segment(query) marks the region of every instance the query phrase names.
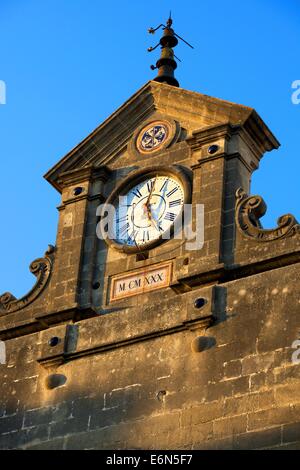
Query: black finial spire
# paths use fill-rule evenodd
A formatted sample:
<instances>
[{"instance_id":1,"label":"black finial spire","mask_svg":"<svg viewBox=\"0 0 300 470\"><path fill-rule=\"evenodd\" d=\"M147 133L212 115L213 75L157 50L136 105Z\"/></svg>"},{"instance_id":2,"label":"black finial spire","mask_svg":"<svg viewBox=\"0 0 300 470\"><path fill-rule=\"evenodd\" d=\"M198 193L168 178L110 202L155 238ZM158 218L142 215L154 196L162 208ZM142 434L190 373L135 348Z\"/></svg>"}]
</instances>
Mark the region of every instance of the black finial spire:
<instances>
[{"instance_id":1,"label":"black finial spire","mask_svg":"<svg viewBox=\"0 0 300 470\"><path fill-rule=\"evenodd\" d=\"M156 49L160 44L161 48L161 55L155 66L151 66L152 70L158 69L158 74L154 81L163 82L167 83L174 86L180 86L174 75L174 70L178 67L174 57L180 61L174 54L173 48L177 46L178 42L178 38L180 39L193 49L193 46L192 46L174 32L172 28L173 23L170 12L169 18L166 23L166 25L161 24L155 29L151 28L147 31L151 34L154 34L158 29L163 28L163 35L160 40L160 41L154 48L150 47L148 49L149 53Z\"/></svg>"}]
</instances>

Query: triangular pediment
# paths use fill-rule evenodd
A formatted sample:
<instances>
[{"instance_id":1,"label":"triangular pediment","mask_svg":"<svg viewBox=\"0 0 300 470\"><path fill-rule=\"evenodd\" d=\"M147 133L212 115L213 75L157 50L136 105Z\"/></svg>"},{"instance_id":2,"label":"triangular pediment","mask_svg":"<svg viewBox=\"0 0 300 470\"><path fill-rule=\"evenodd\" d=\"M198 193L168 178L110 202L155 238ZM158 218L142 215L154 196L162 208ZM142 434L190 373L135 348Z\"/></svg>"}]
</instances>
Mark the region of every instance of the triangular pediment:
<instances>
[{"instance_id":1,"label":"triangular pediment","mask_svg":"<svg viewBox=\"0 0 300 470\"><path fill-rule=\"evenodd\" d=\"M109 165L111 161L121 158L126 149L127 144L136 129L153 116L159 115L177 120L186 130L188 135L192 135L194 131L217 125L228 123L241 126L249 124L250 128L264 135L266 146L265 150L279 147L276 139L252 107L248 107L198 93L175 87L162 83L151 81L146 84L63 158L51 169L46 173L45 178L60 191L60 187L57 182L61 173L91 166Z\"/></svg>"}]
</instances>

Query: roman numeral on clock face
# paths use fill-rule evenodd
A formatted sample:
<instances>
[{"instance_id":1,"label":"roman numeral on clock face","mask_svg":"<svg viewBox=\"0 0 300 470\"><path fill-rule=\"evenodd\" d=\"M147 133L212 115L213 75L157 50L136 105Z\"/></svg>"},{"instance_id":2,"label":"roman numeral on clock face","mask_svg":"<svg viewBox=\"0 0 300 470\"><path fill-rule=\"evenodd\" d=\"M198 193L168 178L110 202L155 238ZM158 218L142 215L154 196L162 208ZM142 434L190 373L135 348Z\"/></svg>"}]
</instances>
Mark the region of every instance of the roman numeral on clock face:
<instances>
[{"instance_id":1,"label":"roman numeral on clock face","mask_svg":"<svg viewBox=\"0 0 300 470\"><path fill-rule=\"evenodd\" d=\"M168 198L173 195L177 190L178 192L178 187L176 187L174 188L165 195L168 197Z\"/></svg>"},{"instance_id":2,"label":"roman numeral on clock face","mask_svg":"<svg viewBox=\"0 0 300 470\"><path fill-rule=\"evenodd\" d=\"M127 224L124 224L120 229L120 234L123 236L127 231L130 225L127 221Z\"/></svg>"},{"instance_id":3,"label":"roman numeral on clock face","mask_svg":"<svg viewBox=\"0 0 300 470\"><path fill-rule=\"evenodd\" d=\"M145 230L143 232L143 242L149 241L150 239L149 231Z\"/></svg>"},{"instance_id":4,"label":"roman numeral on clock face","mask_svg":"<svg viewBox=\"0 0 300 470\"><path fill-rule=\"evenodd\" d=\"M178 200L170 201L169 203L169 207L172 207L177 206L181 204L181 200L179 198Z\"/></svg>"},{"instance_id":5,"label":"roman numeral on clock face","mask_svg":"<svg viewBox=\"0 0 300 470\"><path fill-rule=\"evenodd\" d=\"M154 181L152 180L151 180L147 182L147 188L149 193L151 192L154 185Z\"/></svg>"},{"instance_id":6,"label":"roman numeral on clock face","mask_svg":"<svg viewBox=\"0 0 300 470\"><path fill-rule=\"evenodd\" d=\"M164 218L165 220L174 221L176 216L175 214L171 212L167 212Z\"/></svg>"},{"instance_id":7,"label":"roman numeral on clock face","mask_svg":"<svg viewBox=\"0 0 300 470\"><path fill-rule=\"evenodd\" d=\"M124 222L128 220L128 216L127 214L119 218L117 218L116 223Z\"/></svg>"},{"instance_id":8,"label":"roman numeral on clock face","mask_svg":"<svg viewBox=\"0 0 300 470\"><path fill-rule=\"evenodd\" d=\"M131 192L137 197L140 198L142 197L142 195L139 189L137 188L136 187L134 191Z\"/></svg>"},{"instance_id":9,"label":"roman numeral on clock face","mask_svg":"<svg viewBox=\"0 0 300 470\"><path fill-rule=\"evenodd\" d=\"M166 187L169 181L169 179L166 179L160 189L159 192L162 192Z\"/></svg>"},{"instance_id":10,"label":"roman numeral on clock face","mask_svg":"<svg viewBox=\"0 0 300 470\"><path fill-rule=\"evenodd\" d=\"M133 230L129 236L128 234L128 242L131 243L131 242L135 242L135 240L138 234L138 230Z\"/></svg>"}]
</instances>

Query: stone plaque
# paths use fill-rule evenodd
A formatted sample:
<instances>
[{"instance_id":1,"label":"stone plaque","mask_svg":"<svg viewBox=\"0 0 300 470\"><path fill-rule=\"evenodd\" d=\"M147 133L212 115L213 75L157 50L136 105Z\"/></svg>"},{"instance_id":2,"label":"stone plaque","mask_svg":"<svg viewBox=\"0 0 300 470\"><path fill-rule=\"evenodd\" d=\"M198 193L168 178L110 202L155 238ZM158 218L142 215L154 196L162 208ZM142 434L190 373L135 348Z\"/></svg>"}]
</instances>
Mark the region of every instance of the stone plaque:
<instances>
[{"instance_id":1,"label":"stone plaque","mask_svg":"<svg viewBox=\"0 0 300 470\"><path fill-rule=\"evenodd\" d=\"M172 263L168 262L163 264L148 267L125 275L112 277L110 291L110 301L114 301L157 289L169 286L171 278L171 273Z\"/></svg>"}]
</instances>

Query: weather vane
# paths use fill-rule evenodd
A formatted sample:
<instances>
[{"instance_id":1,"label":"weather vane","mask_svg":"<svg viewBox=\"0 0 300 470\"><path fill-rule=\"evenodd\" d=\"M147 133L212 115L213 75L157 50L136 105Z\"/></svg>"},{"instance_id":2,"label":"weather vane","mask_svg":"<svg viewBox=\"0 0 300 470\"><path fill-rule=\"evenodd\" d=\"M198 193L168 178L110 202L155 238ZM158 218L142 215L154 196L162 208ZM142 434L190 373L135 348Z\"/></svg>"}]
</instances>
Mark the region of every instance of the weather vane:
<instances>
[{"instance_id":1,"label":"weather vane","mask_svg":"<svg viewBox=\"0 0 300 470\"><path fill-rule=\"evenodd\" d=\"M148 52L152 52L159 46L161 46L161 56L156 63L156 65L151 65L152 70L158 69L158 76L153 80L160 82L164 82L174 86L179 86L178 82L174 76L174 70L178 67L174 57L181 62L179 58L175 56L173 49L178 43L178 39L182 41L187 45L192 48L194 47L177 34L175 32L172 28L173 22L171 18L171 11L170 16L166 23L166 25L162 24L155 28L148 28L148 33L153 34L162 27L163 31L163 35L157 45L153 47L148 47Z\"/></svg>"}]
</instances>

